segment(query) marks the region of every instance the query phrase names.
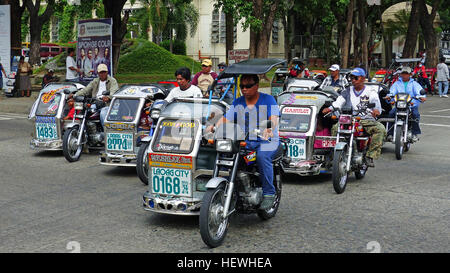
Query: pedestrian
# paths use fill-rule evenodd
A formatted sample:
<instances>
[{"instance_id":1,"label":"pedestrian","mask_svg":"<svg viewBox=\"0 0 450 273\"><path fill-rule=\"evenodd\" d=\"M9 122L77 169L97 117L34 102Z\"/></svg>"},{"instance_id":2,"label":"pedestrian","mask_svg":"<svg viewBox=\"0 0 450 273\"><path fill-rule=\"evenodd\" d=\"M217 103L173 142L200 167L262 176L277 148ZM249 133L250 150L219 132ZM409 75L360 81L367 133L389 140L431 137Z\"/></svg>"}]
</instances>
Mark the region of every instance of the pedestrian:
<instances>
[{"instance_id":1,"label":"pedestrian","mask_svg":"<svg viewBox=\"0 0 450 273\"><path fill-rule=\"evenodd\" d=\"M47 74L43 77L42 88L44 88L48 83L57 81L57 79L58 78L54 77L54 71L53 69L49 69Z\"/></svg>"},{"instance_id":2,"label":"pedestrian","mask_svg":"<svg viewBox=\"0 0 450 273\"><path fill-rule=\"evenodd\" d=\"M211 72L212 66L212 61L209 59L204 59L202 62L202 71L198 72L194 77L191 84L196 86L200 88L204 97L208 97L209 95L208 93L207 95L208 88L214 81L217 77L218 76L215 72Z\"/></svg>"},{"instance_id":3,"label":"pedestrian","mask_svg":"<svg viewBox=\"0 0 450 273\"><path fill-rule=\"evenodd\" d=\"M437 66L437 73L436 80L438 84L439 96L441 97L448 98L447 91L448 93L450 75L449 77L449 70L446 64L445 63L445 57L440 57L440 62Z\"/></svg>"},{"instance_id":4,"label":"pedestrian","mask_svg":"<svg viewBox=\"0 0 450 273\"><path fill-rule=\"evenodd\" d=\"M71 82L76 82L80 79L78 79L78 74L82 71L78 68L76 63L74 59L75 51L73 48L69 48L68 51L68 55L66 59L66 81Z\"/></svg>"},{"instance_id":5,"label":"pedestrian","mask_svg":"<svg viewBox=\"0 0 450 273\"><path fill-rule=\"evenodd\" d=\"M19 64L18 69L20 78L20 82L19 89L21 92L21 96L23 97L25 96L24 92L27 91L26 96L30 98L31 92L31 82L29 77L32 73L32 69L31 65L27 62L25 62L25 57L21 56L19 60Z\"/></svg>"},{"instance_id":6,"label":"pedestrian","mask_svg":"<svg viewBox=\"0 0 450 273\"><path fill-rule=\"evenodd\" d=\"M349 86L349 84L345 76L340 74L340 67L338 64L334 64L329 68L330 74L322 83L320 87L322 89L327 86L340 87L344 90L348 84Z\"/></svg>"},{"instance_id":7,"label":"pedestrian","mask_svg":"<svg viewBox=\"0 0 450 273\"><path fill-rule=\"evenodd\" d=\"M7 77L7 75L1 62L1 57L0 60L0 90L4 89L3 88L3 75L4 75L6 79Z\"/></svg>"}]
</instances>

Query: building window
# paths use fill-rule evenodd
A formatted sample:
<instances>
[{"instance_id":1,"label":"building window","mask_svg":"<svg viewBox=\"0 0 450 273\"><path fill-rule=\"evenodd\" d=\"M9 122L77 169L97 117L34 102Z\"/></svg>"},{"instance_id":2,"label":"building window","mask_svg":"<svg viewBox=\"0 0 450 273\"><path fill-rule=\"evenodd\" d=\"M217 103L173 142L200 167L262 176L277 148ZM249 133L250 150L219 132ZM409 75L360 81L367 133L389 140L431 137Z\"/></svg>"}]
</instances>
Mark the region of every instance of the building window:
<instances>
[{"instance_id":1,"label":"building window","mask_svg":"<svg viewBox=\"0 0 450 273\"><path fill-rule=\"evenodd\" d=\"M274 21L272 29L272 43L274 44L278 44L279 42L279 25L280 25L278 21Z\"/></svg>"},{"instance_id":2,"label":"building window","mask_svg":"<svg viewBox=\"0 0 450 273\"><path fill-rule=\"evenodd\" d=\"M218 11L214 10L212 16L211 38L211 43L226 43L226 18L224 13L222 12L219 13ZM237 28L235 25L234 27L233 35L234 39L234 43L236 43L237 39Z\"/></svg>"}]
</instances>

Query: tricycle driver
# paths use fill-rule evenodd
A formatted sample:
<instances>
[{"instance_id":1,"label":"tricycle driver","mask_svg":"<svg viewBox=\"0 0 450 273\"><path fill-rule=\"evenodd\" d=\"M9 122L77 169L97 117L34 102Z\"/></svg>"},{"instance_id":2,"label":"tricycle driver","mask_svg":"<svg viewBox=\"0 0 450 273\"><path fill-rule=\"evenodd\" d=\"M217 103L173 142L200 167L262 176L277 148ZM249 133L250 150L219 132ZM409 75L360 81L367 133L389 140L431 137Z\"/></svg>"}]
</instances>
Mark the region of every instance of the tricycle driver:
<instances>
[{"instance_id":1,"label":"tricycle driver","mask_svg":"<svg viewBox=\"0 0 450 273\"><path fill-rule=\"evenodd\" d=\"M353 109L356 109L363 99L367 100L368 98L369 103L375 103L375 107L370 115L365 115L361 117L361 124L366 132L371 135L372 139L367 152L367 165L374 168L374 164L373 160L378 158L381 153L384 138L386 134L385 127L374 119L381 113L381 104L377 93L366 89L364 82L366 74L364 70L360 68L356 68L351 71L350 78L353 86L347 87L330 107L323 110L323 113L326 114L330 112L334 109L345 107L349 107ZM332 127L332 135L336 136L339 122Z\"/></svg>"},{"instance_id":2,"label":"tricycle driver","mask_svg":"<svg viewBox=\"0 0 450 273\"><path fill-rule=\"evenodd\" d=\"M246 150L256 151L256 162L260 175L260 180L262 184L263 194L263 200L259 209L266 210L272 207L275 197L276 191L273 183L274 175L272 160L274 159L277 150L279 146L278 127L278 121L280 114L279 108L273 96L259 92L259 76L253 75L242 75L240 85L243 96L234 100L232 105L223 118L216 123L216 127L210 126L206 128L206 132L210 132L223 123L232 122L237 123L244 131L248 137L246 140ZM273 128L266 128L262 131L262 135L254 135L255 129L259 129L261 121L271 121Z\"/></svg>"},{"instance_id":3,"label":"tricycle driver","mask_svg":"<svg viewBox=\"0 0 450 273\"><path fill-rule=\"evenodd\" d=\"M100 64L97 69L99 77L91 81L88 86L81 90L76 93L76 96L88 96L94 98L95 96L98 100L102 100L108 104L111 100L112 96L119 88L117 81L112 77L108 75L108 67L104 64ZM103 127L104 125L104 121L109 108L109 105L97 110L100 110L100 121ZM103 93L105 91L109 91L111 93L107 96L104 96Z\"/></svg>"}]
</instances>

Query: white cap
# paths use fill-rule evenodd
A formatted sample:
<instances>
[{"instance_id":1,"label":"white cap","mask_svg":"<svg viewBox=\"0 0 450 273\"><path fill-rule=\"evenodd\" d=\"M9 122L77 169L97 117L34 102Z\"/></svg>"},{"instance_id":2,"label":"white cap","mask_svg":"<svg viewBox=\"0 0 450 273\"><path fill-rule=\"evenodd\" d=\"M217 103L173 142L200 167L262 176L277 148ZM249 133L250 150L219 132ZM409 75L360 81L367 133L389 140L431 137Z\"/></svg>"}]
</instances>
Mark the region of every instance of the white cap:
<instances>
[{"instance_id":1,"label":"white cap","mask_svg":"<svg viewBox=\"0 0 450 273\"><path fill-rule=\"evenodd\" d=\"M340 68L338 64L334 64L328 69L332 71L340 70Z\"/></svg>"},{"instance_id":2,"label":"white cap","mask_svg":"<svg viewBox=\"0 0 450 273\"><path fill-rule=\"evenodd\" d=\"M106 64L99 64L97 70L99 73L102 72L108 72L108 66L107 68Z\"/></svg>"}]
</instances>

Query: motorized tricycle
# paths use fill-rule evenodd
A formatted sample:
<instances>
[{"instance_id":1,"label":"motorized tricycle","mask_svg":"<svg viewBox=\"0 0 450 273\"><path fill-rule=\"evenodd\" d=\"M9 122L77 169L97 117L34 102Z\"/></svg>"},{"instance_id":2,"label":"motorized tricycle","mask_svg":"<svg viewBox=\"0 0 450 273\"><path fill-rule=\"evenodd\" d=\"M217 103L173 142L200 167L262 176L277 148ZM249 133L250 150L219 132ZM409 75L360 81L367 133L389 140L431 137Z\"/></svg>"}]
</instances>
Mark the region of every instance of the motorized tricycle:
<instances>
[{"instance_id":1,"label":"motorized tricycle","mask_svg":"<svg viewBox=\"0 0 450 273\"><path fill-rule=\"evenodd\" d=\"M271 95L275 97L276 98L284 89L286 85L286 81L289 75L289 71L287 67L283 67L285 68L279 68L276 70L271 82Z\"/></svg>"},{"instance_id":2,"label":"motorized tricycle","mask_svg":"<svg viewBox=\"0 0 450 273\"><path fill-rule=\"evenodd\" d=\"M280 106L281 110L279 133L281 137L288 140L288 156L291 159L289 163L281 163L284 173L296 174L302 176L312 176L330 172L332 167L333 149L337 139L331 135L331 127L335 122L329 118L325 118L321 111L326 107L328 107L338 98L337 88L331 87L327 87L322 90L315 90L293 87L279 95L277 102Z\"/></svg>"},{"instance_id":3,"label":"motorized tricycle","mask_svg":"<svg viewBox=\"0 0 450 273\"><path fill-rule=\"evenodd\" d=\"M105 142L105 148L100 157L100 164L110 166L136 167L138 151L144 137L151 136L152 127L154 122L149 115L151 106L155 100L163 99L167 96L167 92L165 88L161 86L152 84L141 84L139 85L126 85L121 87L113 96L108 113L107 113L104 124Z\"/></svg>"},{"instance_id":4,"label":"motorized tricycle","mask_svg":"<svg viewBox=\"0 0 450 273\"><path fill-rule=\"evenodd\" d=\"M30 148L36 150L62 150L63 137L69 121L63 119L68 115L69 107L67 104L67 98L69 94L72 94L84 88L83 85L75 83L51 83L42 89L31 109L28 119L34 123L34 129L32 134L32 138L30 142Z\"/></svg>"},{"instance_id":5,"label":"motorized tricycle","mask_svg":"<svg viewBox=\"0 0 450 273\"><path fill-rule=\"evenodd\" d=\"M395 144L395 154L397 159L401 160L404 152L408 152L415 141L413 140L411 128L414 121L412 117L412 110L411 112L412 101L415 99L419 100L419 97L412 97L406 93L400 93L396 94L391 103L395 106L396 110L395 117L393 118L386 117L378 119L378 121L385 125L386 129L387 135L389 135L390 131L393 131L391 135L393 136L391 142ZM425 95L426 91L422 89L420 92L420 95ZM389 97L385 97L382 99L389 99ZM386 141L388 141L388 137L386 137Z\"/></svg>"},{"instance_id":6,"label":"motorized tricycle","mask_svg":"<svg viewBox=\"0 0 450 273\"><path fill-rule=\"evenodd\" d=\"M229 107L227 103L215 98L178 98L161 108L152 109L151 116L158 120L152 138L142 144L139 152L144 151L147 158L148 181L149 189L143 196L143 204L145 210L161 213L181 215L198 215L202 198L206 189L205 185L213 173L215 154L215 147L209 143L203 134L204 127L215 122L222 117Z\"/></svg>"}]
</instances>

